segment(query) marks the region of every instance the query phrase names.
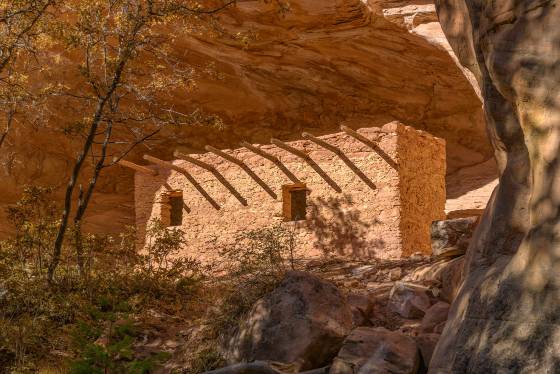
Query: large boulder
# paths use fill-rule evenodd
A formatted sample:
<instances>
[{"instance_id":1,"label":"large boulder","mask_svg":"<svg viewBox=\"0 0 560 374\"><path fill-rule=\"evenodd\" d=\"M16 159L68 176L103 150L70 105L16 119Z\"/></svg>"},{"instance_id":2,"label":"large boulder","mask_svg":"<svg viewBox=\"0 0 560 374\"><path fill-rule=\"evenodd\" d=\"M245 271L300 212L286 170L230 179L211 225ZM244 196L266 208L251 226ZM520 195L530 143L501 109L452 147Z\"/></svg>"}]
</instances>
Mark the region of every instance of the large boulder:
<instances>
[{"instance_id":1,"label":"large boulder","mask_svg":"<svg viewBox=\"0 0 560 374\"><path fill-rule=\"evenodd\" d=\"M261 360L292 364L300 371L324 366L330 362L338 351L344 339L352 330L352 313L343 295L333 284L308 273L294 271L289 273L277 288L256 303L245 320L241 323L237 332L227 344L225 355L229 363Z\"/></svg>"},{"instance_id":2,"label":"large boulder","mask_svg":"<svg viewBox=\"0 0 560 374\"><path fill-rule=\"evenodd\" d=\"M380 374L384 373L403 374L412 374L417 372L420 364L420 358L417 346L413 339L399 332L392 332L384 328L359 327L353 331L346 339L341 349L333 363L329 374Z\"/></svg>"},{"instance_id":3,"label":"large boulder","mask_svg":"<svg viewBox=\"0 0 560 374\"><path fill-rule=\"evenodd\" d=\"M422 318L431 305L430 297L428 296L429 288L427 287L410 283L400 282L396 282L391 291L388 304L389 308L401 316L409 319Z\"/></svg>"},{"instance_id":4,"label":"large boulder","mask_svg":"<svg viewBox=\"0 0 560 374\"><path fill-rule=\"evenodd\" d=\"M427 310L425 315L421 323L420 328L421 332L425 333L429 333L434 332L437 326L443 323L447 320L450 306L448 303L442 302L438 302Z\"/></svg>"},{"instance_id":5,"label":"large boulder","mask_svg":"<svg viewBox=\"0 0 560 374\"><path fill-rule=\"evenodd\" d=\"M448 321L432 358L430 373L560 373L560 278L558 270L560 263L560 194L558 179L560 172L560 107L559 103L560 69L560 7L557 1L525 0L437 0L436 4L442 26L461 63L473 73L482 89L489 136L494 147L500 175L500 179L467 251L464 282L451 308Z\"/></svg>"},{"instance_id":6,"label":"large boulder","mask_svg":"<svg viewBox=\"0 0 560 374\"><path fill-rule=\"evenodd\" d=\"M462 218L434 221L431 226L431 234L432 252L434 256L447 257L452 257L464 254L469 244L475 228L478 221L478 217L470 217L466 218Z\"/></svg>"}]
</instances>

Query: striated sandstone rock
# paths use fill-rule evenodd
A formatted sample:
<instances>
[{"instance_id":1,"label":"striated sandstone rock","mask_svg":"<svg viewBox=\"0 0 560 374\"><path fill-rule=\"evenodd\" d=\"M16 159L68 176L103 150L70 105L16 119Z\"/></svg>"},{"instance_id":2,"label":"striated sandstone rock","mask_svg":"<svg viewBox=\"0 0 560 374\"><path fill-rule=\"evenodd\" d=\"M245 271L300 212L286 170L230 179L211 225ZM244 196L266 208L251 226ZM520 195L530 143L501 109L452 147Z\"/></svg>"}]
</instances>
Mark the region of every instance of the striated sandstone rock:
<instances>
[{"instance_id":1,"label":"striated sandstone rock","mask_svg":"<svg viewBox=\"0 0 560 374\"><path fill-rule=\"evenodd\" d=\"M375 328L361 327L354 330L346 339L339 353L333 362L330 372L330 374L378 374L386 373L403 374L412 374L417 372L419 365L419 355L417 346L413 339L399 332L392 332L384 328Z\"/></svg>"},{"instance_id":2,"label":"striated sandstone rock","mask_svg":"<svg viewBox=\"0 0 560 374\"><path fill-rule=\"evenodd\" d=\"M345 299L337 288L332 284L307 273L294 271L289 273L278 287L256 303L234 337L227 344L225 357L232 363L259 360L272 361L290 364L301 370L323 367L332 360L352 326L352 313Z\"/></svg>"},{"instance_id":3,"label":"striated sandstone rock","mask_svg":"<svg viewBox=\"0 0 560 374\"><path fill-rule=\"evenodd\" d=\"M448 37L462 64L474 74L482 88L489 133L494 147L500 173L499 181L468 250L464 283L451 309L449 318L431 362L430 373L551 373L560 371L559 315L560 303L560 279L558 274L560 239L558 232L560 228L558 178L560 163L560 98L558 88L560 81L560 29L558 25L560 10L557 1L522 0L439 0L438 5L439 18Z\"/></svg>"},{"instance_id":4,"label":"striated sandstone rock","mask_svg":"<svg viewBox=\"0 0 560 374\"><path fill-rule=\"evenodd\" d=\"M446 184L447 197L446 210L448 219L472 216L481 216L492 193L498 182L497 178L498 174L495 161L492 159L485 162L460 169L447 175Z\"/></svg>"},{"instance_id":5,"label":"striated sandstone rock","mask_svg":"<svg viewBox=\"0 0 560 374\"><path fill-rule=\"evenodd\" d=\"M442 269L441 275L441 289L440 298L450 303L454 301L460 288L464 278L464 273L465 257L460 257L453 260L449 262L447 266Z\"/></svg>"}]
</instances>

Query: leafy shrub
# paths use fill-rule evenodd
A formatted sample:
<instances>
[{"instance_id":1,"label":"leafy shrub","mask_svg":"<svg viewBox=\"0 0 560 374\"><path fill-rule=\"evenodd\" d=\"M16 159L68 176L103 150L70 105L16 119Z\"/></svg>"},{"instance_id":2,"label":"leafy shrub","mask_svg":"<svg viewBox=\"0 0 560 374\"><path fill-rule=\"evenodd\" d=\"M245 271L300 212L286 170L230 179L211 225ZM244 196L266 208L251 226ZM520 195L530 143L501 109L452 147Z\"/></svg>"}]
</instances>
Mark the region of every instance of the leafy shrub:
<instances>
[{"instance_id":1,"label":"leafy shrub","mask_svg":"<svg viewBox=\"0 0 560 374\"><path fill-rule=\"evenodd\" d=\"M296 265L294 232L280 225L256 230L240 234L236 239L234 244L221 250L227 263L227 277L224 284L229 291L221 306L225 326L236 325L236 321L251 308L256 301L266 293L275 288L288 270L294 269Z\"/></svg>"},{"instance_id":2,"label":"leafy shrub","mask_svg":"<svg viewBox=\"0 0 560 374\"><path fill-rule=\"evenodd\" d=\"M50 189L37 187L27 187L21 200L8 210L8 217L16 229L15 235L8 240L0 242L0 372L36 372L40 368L36 365L60 367L71 350L79 357L71 364L74 372L97 372L100 367L109 372L148 372L162 357L148 357L140 360L130 355L135 334L116 322L128 316L138 316L152 308L174 308L175 312L182 310L197 292L204 278L204 270L197 261L178 257L179 249L184 245L183 236L179 230L166 228L159 221L151 222L148 229L148 243L141 252L136 245L136 234L132 228L117 236L80 234L80 244L85 259L82 270L77 265L74 243L69 239L63 248L61 261L52 284L47 283L47 270L54 237L58 223ZM68 339L68 332L79 326L89 326L89 334L82 334L80 339ZM95 333L111 336L111 343L101 347L95 342L99 337ZM128 305L125 313L118 305ZM53 352L61 353L56 358Z\"/></svg>"},{"instance_id":3,"label":"leafy shrub","mask_svg":"<svg viewBox=\"0 0 560 374\"><path fill-rule=\"evenodd\" d=\"M211 279L206 284L206 298L208 314L204 319L204 331L194 344L197 348L196 354L191 355L190 366L185 372L194 374L218 368L224 365L220 349L220 345L223 339L229 336L237 327L239 322L251 308L256 301L277 286L287 271L296 267L298 260L295 256L295 249L296 243L293 231L283 226L275 226L267 228L255 230L240 234L235 240L234 244L221 249L226 266L222 276Z\"/></svg>"},{"instance_id":4,"label":"leafy shrub","mask_svg":"<svg viewBox=\"0 0 560 374\"><path fill-rule=\"evenodd\" d=\"M131 320L127 319L129 310L127 304L122 302L116 305L107 299L102 299L98 302L98 306L90 311L90 323L80 322L74 330L74 343L79 357L70 364L70 374L106 373L127 373L136 374L150 373L160 363L168 358L168 353L162 352L144 358L137 358L133 348L133 344L137 334L135 326Z\"/></svg>"},{"instance_id":5,"label":"leafy shrub","mask_svg":"<svg viewBox=\"0 0 560 374\"><path fill-rule=\"evenodd\" d=\"M185 293L190 294L197 288L204 277L205 270L199 262L192 258L179 256L180 249L186 244L183 238L184 234L181 230L175 228L171 229L166 228L158 219L150 222L147 228L147 242L143 253L138 255L135 270L136 283L146 292L150 292L156 295L165 293L165 289L170 285L174 286L172 290L174 292Z\"/></svg>"},{"instance_id":6,"label":"leafy shrub","mask_svg":"<svg viewBox=\"0 0 560 374\"><path fill-rule=\"evenodd\" d=\"M50 260L50 247L58 226L58 221L53 218L57 216L52 194L52 188L33 186L26 186L20 200L13 206L7 208L7 218L15 229L15 235L10 239L0 243L2 257L0 267L0 271L6 271L14 266L15 261L19 267L24 267L28 272L39 273L45 269Z\"/></svg>"}]
</instances>

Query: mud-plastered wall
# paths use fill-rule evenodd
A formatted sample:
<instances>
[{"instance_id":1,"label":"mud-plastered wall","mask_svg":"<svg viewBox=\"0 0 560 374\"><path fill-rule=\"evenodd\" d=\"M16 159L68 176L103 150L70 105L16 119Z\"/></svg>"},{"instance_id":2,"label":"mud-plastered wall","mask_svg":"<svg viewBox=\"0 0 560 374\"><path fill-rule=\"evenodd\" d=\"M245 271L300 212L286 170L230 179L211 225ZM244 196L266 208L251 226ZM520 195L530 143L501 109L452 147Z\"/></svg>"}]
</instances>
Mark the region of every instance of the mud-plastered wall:
<instances>
[{"instance_id":1,"label":"mud-plastered wall","mask_svg":"<svg viewBox=\"0 0 560 374\"><path fill-rule=\"evenodd\" d=\"M358 131L377 145L376 150L343 132L318 137L342 151L342 157L308 140L286 143L310 156L311 163L274 145L258 146L264 151L277 157L285 168L307 186L306 220L285 223L282 213L282 185L294 183L277 165L245 148L224 151L242 161L249 167L252 173L248 173L239 166L213 153L189 155L214 167L219 174L213 173L187 161L175 160L171 162L190 174L190 178L183 173L158 166L150 166L158 171L158 176L137 173L135 179L135 206L140 245L145 241L147 223L153 219L160 219L168 214L167 192L180 190L184 199L182 225L178 227L183 231L187 242L182 254L198 258L206 263L220 261L220 249L233 244L241 233L282 224L296 236L297 256L304 258L339 255L360 258L400 258L403 254L403 238L401 232L402 201L399 189L403 185L398 170L393 164L398 160L398 136L395 124L379 128L365 128ZM431 197L430 201L445 200L445 190L429 189L430 193L442 193L437 197ZM425 152L420 146L416 152ZM444 174L446 170L439 170L438 174ZM431 221L422 226L429 227Z\"/></svg>"},{"instance_id":2,"label":"mud-plastered wall","mask_svg":"<svg viewBox=\"0 0 560 374\"><path fill-rule=\"evenodd\" d=\"M445 141L429 134L401 124L393 124L397 133L399 173L399 187L401 206L400 232L403 246L402 250L403 256L408 256L416 252L427 254L431 253L430 225L432 221L445 219L446 187L445 183L446 165L446 148Z\"/></svg>"}]
</instances>

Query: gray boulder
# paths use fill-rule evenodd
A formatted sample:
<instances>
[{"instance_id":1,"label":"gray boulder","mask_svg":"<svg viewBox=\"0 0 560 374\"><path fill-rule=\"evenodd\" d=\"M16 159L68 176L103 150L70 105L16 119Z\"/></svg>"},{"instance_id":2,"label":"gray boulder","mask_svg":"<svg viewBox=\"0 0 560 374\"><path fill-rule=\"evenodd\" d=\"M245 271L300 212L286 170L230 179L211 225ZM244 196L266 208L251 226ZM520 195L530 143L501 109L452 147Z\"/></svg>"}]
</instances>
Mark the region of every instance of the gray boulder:
<instances>
[{"instance_id":1,"label":"gray boulder","mask_svg":"<svg viewBox=\"0 0 560 374\"><path fill-rule=\"evenodd\" d=\"M427 287L410 283L400 282L396 282L391 291L388 304L389 308L394 312L405 318L410 319L422 318L431 305L430 298L427 293L431 291Z\"/></svg>"},{"instance_id":2,"label":"gray boulder","mask_svg":"<svg viewBox=\"0 0 560 374\"><path fill-rule=\"evenodd\" d=\"M420 364L420 359L418 347L413 339L399 332L392 332L384 328L359 327L353 331L346 339L339 353L333 362L330 372L330 374L379 374L383 373L404 374L413 374L417 372Z\"/></svg>"},{"instance_id":3,"label":"gray boulder","mask_svg":"<svg viewBox=\"0 0 560 374\"><path fill-rule=\"evenodd\" d=\"M248 316L241 324L237 332L227 343L225 355L230 363L260 360L292 364L297 370L305 370L317 368L327 365L336 355L344 339L352 330L352 313L343 295L334 285L308 273L294 271L289 273L276 289L258 301L253 307Z\"/></svg>"},{"instance_id":4,"label":"gray boulder","mask_svg":"<svg viewBox=\"0 0 560 374\"><path fill-rule=\"evenodd\" d=\"M478 221L478 217L469 217L467 218L461 218L436 221L432 222L431 229L432 254L435 256L446 257L452 257L464 254L469 244Z\"/></svg>"}]
</instances>

